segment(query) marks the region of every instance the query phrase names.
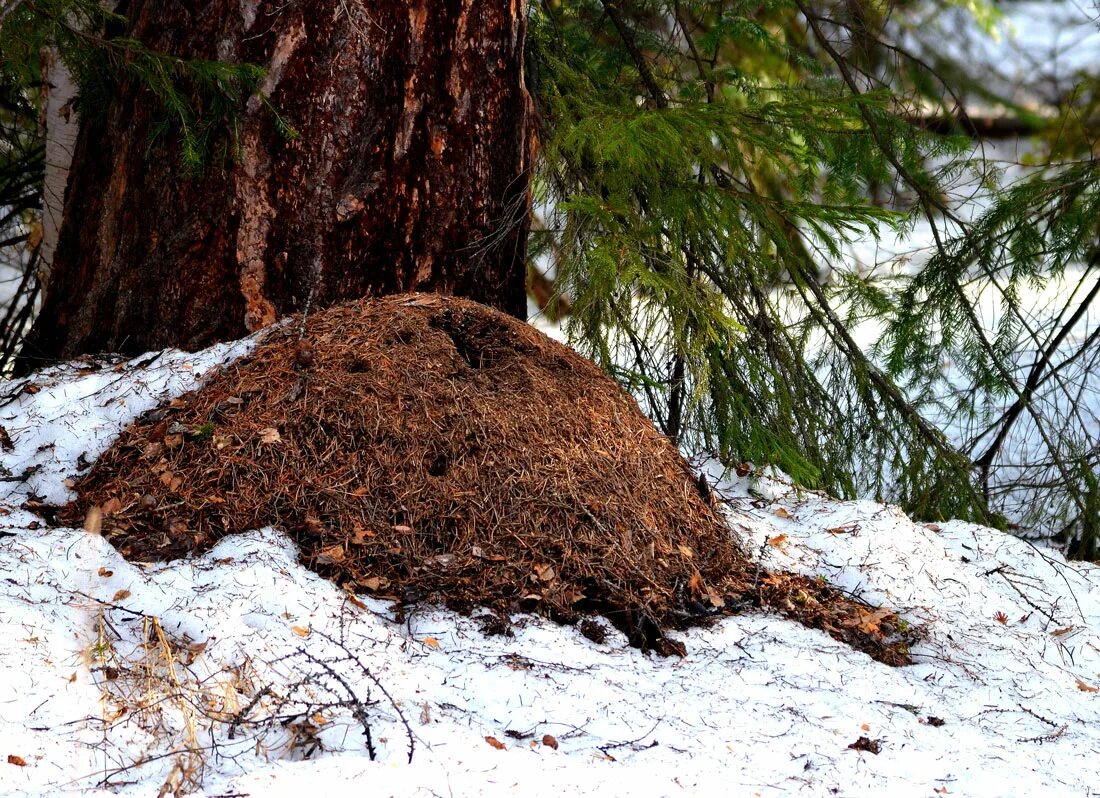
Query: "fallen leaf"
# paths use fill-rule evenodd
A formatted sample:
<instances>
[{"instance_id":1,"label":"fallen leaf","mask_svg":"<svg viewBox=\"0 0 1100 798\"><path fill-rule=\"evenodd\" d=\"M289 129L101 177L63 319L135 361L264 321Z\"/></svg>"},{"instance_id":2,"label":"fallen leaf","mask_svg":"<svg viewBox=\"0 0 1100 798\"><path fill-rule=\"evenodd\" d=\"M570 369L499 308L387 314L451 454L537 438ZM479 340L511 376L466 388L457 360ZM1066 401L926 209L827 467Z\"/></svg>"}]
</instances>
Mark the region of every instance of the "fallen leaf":
<instances>
[{"instance_id":1,"label":"fallen leaf","mask_svg":"<svg viewBox=\"0 0 1100 798\"><path fill-rule=\"evenodd\" d=\"M860 611L860 615L858 620L854 625L862 632L869 635L877 635L882 633L880 625L882 621L894 616L893 610L882 608L872 612L868 612Z\"/></svg>"},{"instance_id":2,"label":"fallen leaf","mask_svg":"<svg viewBox=\"0 0 1100 798\"><path fill-rule=\"evenodd\" d=\"M775 515L781 518L788 519L792 517L791 513L786 509L782 507L778 507L774 512Z\"/></svg>"},{"instance_id":3,"label":"fallen leaf","mask_svg":"<svg viewBox=\"0 0 1100 798\"><path fill-rule=\"evenodd\" d=\"M934 788L934 792L938 793L939 794L948 794L949 792L948 788L944 787L936 787L938 788Z\"/></svg>"},{"instance_id":4,"label":"fallen leaf","mask_svg":"<svg viewBox=\"0 0 1100 798\"><path fill-rule=\"evenodd\" d=\"M871 728L869 723L865 723L863 724L862 724L860 728L864 731L868 731L869 732Z\"/></svg>"},{"instance_id":5,"label":"fallen leaf","mask_svg":"<svg viewBox=\"0 0 1100 798\"><path fill-rule=\"evenodd\" d=\"M123 508L123 502L119 499L114 497L107 500L101 507L102 512L106 515L112 515L117 513Z\"/></svg>"},{"instance_id":6,"label":"fallen leaf","mask_svg":"<svg viewBox=\"0 0 1100 798\"><path fill-rule=\"evenodd\" d=\"M485 736L485 741L494 748L498 750L505 750L507 746L496 738L492 736Z\"/></svg>"},{"instance_id":7,"label":"fallen leaf","mask_svg":"<svg viewBox=\"0 0 1100 798\"><path fill-rule=\"evenodd\" d=\"M316 562L320 564L331 564L338 563L344 560L345 556L344 547L340 544L336 544L318 551L316 558Z\"/></svg>"},{"instance_id":8,"label":"fallen leaf","mask_svg":"<svg viewBox=\"0 0 1100 798\"><path fill-rule=\"evenodd\" d=\"M534 570L538 579L544 582L550 582L554 580L556 576L556 573L552 565L546 564L542 565L535 565Z\"/></svg>"},{"instance_id":9,"label":"fallen leaf","mask_svg":"<svg viewBox=\"0 0 1100 798\"><path fill-rule=\"evenodd\" d=\"M106 567L102 567L98 569L98 575L101 577L108 578L113 575L113 571L106 568Z\"/></svg>"},{"instance_id":10,"label":"fallen leaf","mask_svg":"<svg viewBox=\"0 0 1100 798\"><path fill-rule=\"evenodd\" d=\"M382 588L385 582L386 581L379 577L369 577L369 578L357 580L357 584L369 591L376 592Z\"/></svg>"},{"instance_id":11,"label":"fallen leaf","mask_svg":"<svg viewBox=\"0 0 1100 798\"><path fill-rule=\"evenodd\" d=\"M409 534L413 531L411 527L406 525L396 525L392 527L394 531L403 534Z\"/></svg>"},{"instance_id":12,"label":"fallen leaf","mask_svg":"<svg viewBox=\"0 0 1100 798\"><path fill-rule=\"evenodd\" d=\"M1067 634L1072 631L1075 627L1072 625L1066 627L1054 630L1051 635L1058 636L1062 636Z\"/></svg>"},{"instance_id":13,"label":"fallen leaf","mask_svg":"<svg viewBox=\"0 0 1100 798\"><path fill-rule=\"evenodd\" d=\"M881 743L877 740L872 740L865 736L861 736L853 743L848 746L849 749L869 752L877 755L881 750Z\"/></svg>"},{"instance_id":14,"label":"fallen leaf","mask_svg":"<svg viewBox=\"0 0 1100 798\"><path fill-rule=\"evenodd\" d=\"M706 590L705 585L701 576L697 571L690 577L688 585L692 598L698 599L705 595Z\"/></svg>"},{"instance_id":15,"label":"fallen leaf","mask_svg":"<svg viewBox=\"0 0 1100 798\"><path fill-rule=\"evenodd\" d=\"M1077 679L1076 683L1077 689L1083 692L1093 693L1100 692L1100 688L1094 687L1079 679Z\"/></svg>"},{"instance_id":16,"label":"fallen leaf","mask_svg":"<svg viewBox=\"0 0 1100 798\"><path fill-rule=\"evenodd\" d=\"M557 750L559 746L558 742L555 737L549 734L545 734L542 739L542 744L554 750Z\"/></svg>"},{"instance_id":17,"label":"fallen leaf","mask_svg":"<svg viewBox=\"0 0 1100 798\"><path fill-rule=\"evenodd\" d=\"M131 596L131 591L123 589L116 592L112 598L112 602L118 602L126 599Z\"/></svg>"},{"instance_id":18,"label":"fallen leaf","mask_svg":"<svg viewBox=\"0 0 1100 798\"><path fill-rule=\"evenodd\" d=\"M428 636L423 639L423 643L430 648L435 649L440 649L440 643L436 638Z\"/></svg>"},{"instance_id":19,"label":"fallen leaf","mask_svg":"<svg viewBox=\"0 0 1100 798\"><path fill-rule=\"evenodd\" d=\"M681 544L678 545L678 549L683 556L688 559L692 559L694 557L694 553L692 549L685 545Z\"/></svg>"},{"instance_id":20,"label":"fallen leaf","mask_svg":"<svg viewBox=\"0 0 1100 798\"><path fill-rule=\"evenodd\" d=\"M281 436L278 430L272 427L268 427L260 431L260 439L263 444L273 444L281 441Z\"/></svg>"},{"instance_id":21,"label":"fallen leaf","mask_svg":"<svg viewBox=\"0 0 1100 798\"><path fill-rule=\"evenodd\" d=\"M346 597L349 602L358 608L362 610L366 610L367 608L366 604L362 601L353 593L349 590L346 594Z\"/></svg>"},{"instance_id":22,"label":"fallen leaf","mask_svg":"<svg viewBox=\"0 0 1100 798\"><path fill-rule=\"evenodd\" d=\"M27 767L27 762L21 757L10 753L7 757L7 763L13 765L23 767Z\"/></svg>"},{"instance_id":23,"label":"fallen leaf","mask_svg":"<svg viewBox=\"0 0 1100 798\"><path fill-rule=\"evenodd\" d=\"M293 633L301 637L306 637L311 634L311 630L309 627L297 626L291 626L290 628Z\"/></svg>"},{"instance_id":24,"label":"fallen leaf","mask_svg":"<svg viewBox=\"0 0 1100 798\"><path fill-rule=\"evenodd\" d=\"M1008 616L1003 612L998 611L994 617L996 621L1003 625L1008 623Z\"/></svg>"},{"instance_id":25,"label":"fallen leaf","mask_svg":"<svg viewBox=\"0 0 1100 798\"><path fill-rule=\"evenodd\" d=\"M97 535L101 533L102 527L102 510L97 506L92 506L87 510L84 522L84 529L91 534Z\"/></svg>"},{"instance_id":26,"label":"fallen leaf","mask_svg":"<svg viewBox=\"0 0 1100 798\"><path fill-rule=\"evenodd\" d=\"M788 536L785 534L779 534L781 535L774 536L767 539L767 545L771 546L786 553L786 544L788 540Z\"/></svg>"}]
</instances>

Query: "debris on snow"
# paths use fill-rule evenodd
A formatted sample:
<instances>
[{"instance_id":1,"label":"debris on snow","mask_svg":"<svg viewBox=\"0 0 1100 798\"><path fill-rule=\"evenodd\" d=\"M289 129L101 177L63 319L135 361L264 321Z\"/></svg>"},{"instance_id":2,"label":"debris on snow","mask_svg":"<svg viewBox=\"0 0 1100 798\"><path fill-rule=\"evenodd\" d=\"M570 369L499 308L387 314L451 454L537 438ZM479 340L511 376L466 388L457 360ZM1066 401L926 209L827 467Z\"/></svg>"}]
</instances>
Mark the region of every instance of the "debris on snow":
<instances>
[{"instance_id":1,"label":"debris on snow","mask_svg":"<svg viewBox=\"0 0 1100 798\"><path fill-rule=\"evenodd\" d=\"M767 569L820 578L872 604L899 609L900 622L923 631L910 667L890 668L822 633L773 614L745 613L682 632L688 656L670 660L631 649L622 633L600 623L604 638L527 614L510 618L509 635L482 635L483 612L466 617L421 601L398 623L389 603L353 595L299 564L300 550L281 532L268 528L225 537L201 555L153 564L129 563L100 535L78 528L50 528L23 504L59 505L71 497L64 481L81 472L137 416L196 386L196 374L248 347L187 355L167 353L142 367L57 370L8 386L9 400L0 413L13 449L0 448L0 463L19 479L4 482L0 518L0 716L0 792L9 795L121 794L294 795L370 789L387 795L649 795L722 794L956 795L1085 794L1096 788L1095 759L1100 752L1100 697L1086 688L1100 685L1100 569L993 530L958 522L923 525L874 502L840 502L747 472L720 486L732 527ZM860 737L880 750L858 750Z\"/></svg>"},{"instance_id":2,"label":"debris on snow","mask_svg":"<svg viewBox=\"0 0 1100 798\"><path fill-rule=\"evenodd\" d=\"M103 533L129 560L165 559L204 551L223 537L273 525L291 534L308 566L346 588L415 605L426 601L466 612L485 606L501 614L528 610L570 625L595 612L606 617L641 649L683 655L683 643L665 634L761 603L827 632L890 664L908 663L909 637L899 630L894 612L866 605L819 582L788 574L760 573L677 451L610 377L570 349L512 317L468 300L425 294L362 300L321 311L263 337L249 358L213 375L202 388L132 425L77 484L79 499L60 514L72 526L93 514Z\"/></svg>"}]
</instances>

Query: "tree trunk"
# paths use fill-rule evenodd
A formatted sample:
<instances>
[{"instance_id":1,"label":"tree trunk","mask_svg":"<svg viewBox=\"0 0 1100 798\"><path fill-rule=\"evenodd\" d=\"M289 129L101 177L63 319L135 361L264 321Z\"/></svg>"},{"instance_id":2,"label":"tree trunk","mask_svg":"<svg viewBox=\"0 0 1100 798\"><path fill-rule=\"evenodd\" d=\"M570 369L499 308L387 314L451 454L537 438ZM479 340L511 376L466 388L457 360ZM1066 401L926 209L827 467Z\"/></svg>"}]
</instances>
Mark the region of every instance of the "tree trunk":
<instances>
[{"instance_id":1,"label":"tree trunk","mask_svg":"<svg viewBox=\"0 0 1100 798\"><path fill-rule=\"evenodd\" d=\"M523 73L525 0L300 0L294 4L246 0L204 0L186 3L133 0L119 9L129 19L130 35L156 50L179 56L261 64L267 71L259 90L241 110L237 157L209 163L202 177L183 178L178 143L154 137L160 109L145 89L125 84L100 120L86 119L77 143L60 235L44 306L24 347L19 368L24 372L47 360L100 351L133 353L170 346L192 349L243 335L292 312L355 297L418 289L465 296L523 318L526 307L524 284L530 169L535 146ZM300 135L282 136L262 95Z\"/></svg>"}]
</instances>

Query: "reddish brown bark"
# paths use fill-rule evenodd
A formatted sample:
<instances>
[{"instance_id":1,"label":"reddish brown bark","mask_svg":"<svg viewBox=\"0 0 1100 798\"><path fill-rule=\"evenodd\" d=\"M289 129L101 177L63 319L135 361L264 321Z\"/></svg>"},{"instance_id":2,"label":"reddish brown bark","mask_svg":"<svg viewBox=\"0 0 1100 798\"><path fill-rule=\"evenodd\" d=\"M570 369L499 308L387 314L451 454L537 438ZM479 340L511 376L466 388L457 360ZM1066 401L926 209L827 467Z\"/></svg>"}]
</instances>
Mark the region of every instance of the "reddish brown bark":
<instances>
[{"instance_id":1,"label":"reddish brown bark","mask_svg":"<svg viewBox=\"0 0 1100 798\"><path fill-rule=\"evenodd\" d=\"M239 158L210 166L202 178L182 178L177 143L151 141L157 106L140 87L124 86L103 119L85 125L77 145L63 223L45 304L23 351L23 371L46 359L97 351L136 352L168 346L193 348L244 334L291 312L354 297L421 289L465 296L521 317L525 313L524 270L533 139L523 75L524 0L301 0L295 3L219 0L193 2L133 0L124 8L133 36L152 48L180 56L262 64L268 72L260 89L300 136L294 140L277 134L273 115L256 96L242 109Z\"/></svg>"}]
</instances>

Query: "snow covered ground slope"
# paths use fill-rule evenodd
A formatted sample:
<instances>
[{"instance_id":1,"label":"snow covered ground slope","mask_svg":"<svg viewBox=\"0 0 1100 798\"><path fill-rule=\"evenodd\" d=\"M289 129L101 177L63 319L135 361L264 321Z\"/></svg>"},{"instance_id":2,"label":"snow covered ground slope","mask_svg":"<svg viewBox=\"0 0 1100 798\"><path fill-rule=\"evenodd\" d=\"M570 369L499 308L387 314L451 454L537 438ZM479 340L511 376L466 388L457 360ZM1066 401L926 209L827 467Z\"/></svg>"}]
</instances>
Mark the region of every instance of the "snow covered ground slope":
<instances>
[{"instance_id":1,"label":"snow covered ground slope","mask_svg":"<svg viewBox=\"0 0 1100 798\"><path fill-rule=\"evenodd\" d=\"M815 631L774 616L748 613L684 635L689 653L683 661L642 655L611 629L602 644L537 618L515 618L512 636L485 636L478 619L417 607L399 624L388 603L353 598L298 564L294 546L276 529L226 539L204 556L165 564L127 564L103 538L83 530L48 527L21 506L33 493L51 503L66 500L66 482L136 415L195 385L202 371L247 349L239 344L194 355L166 353L145 364L84 373L69 367L7 385L0 420L13 445L0 459L11 475L0 498L0 794L273 795L368 793L375 795L951 795L1100 794L1100 571L994 531L953 521L936 527L914 524L896 509L869 502L838 502L761 478L735 480L724 487L733 531L770 566L797 569L899 610L926 634L910 668L889 669Z\"/></svg>"}]
</instances>

